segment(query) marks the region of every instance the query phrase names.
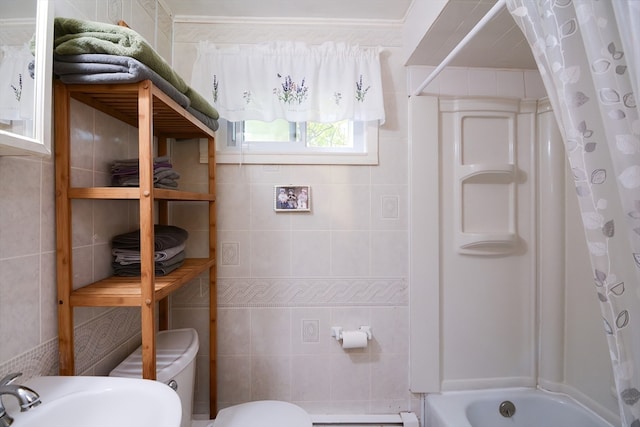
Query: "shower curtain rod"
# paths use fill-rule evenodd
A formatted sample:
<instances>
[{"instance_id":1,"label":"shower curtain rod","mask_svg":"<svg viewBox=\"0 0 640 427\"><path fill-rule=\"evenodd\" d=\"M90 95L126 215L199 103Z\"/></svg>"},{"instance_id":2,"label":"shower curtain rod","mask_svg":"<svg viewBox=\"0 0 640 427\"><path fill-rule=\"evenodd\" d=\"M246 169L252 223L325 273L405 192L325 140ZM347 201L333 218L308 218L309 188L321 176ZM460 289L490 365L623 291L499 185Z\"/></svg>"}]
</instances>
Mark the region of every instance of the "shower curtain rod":
<instances>
[{"instance_id":1,"label":"shower curtain rod","mask_svg":"<svg viewBox=\"0 0 640 427\"><path fill-rule=\"evenodd\" d=\"M456 46L445 58L431 73L414 92L411 96L418 96L423 89L437 77L437 76L459 52L484 26L489 21L505 6L507 0L498 0L495 4Z\"/></svg>"}]
</instances>

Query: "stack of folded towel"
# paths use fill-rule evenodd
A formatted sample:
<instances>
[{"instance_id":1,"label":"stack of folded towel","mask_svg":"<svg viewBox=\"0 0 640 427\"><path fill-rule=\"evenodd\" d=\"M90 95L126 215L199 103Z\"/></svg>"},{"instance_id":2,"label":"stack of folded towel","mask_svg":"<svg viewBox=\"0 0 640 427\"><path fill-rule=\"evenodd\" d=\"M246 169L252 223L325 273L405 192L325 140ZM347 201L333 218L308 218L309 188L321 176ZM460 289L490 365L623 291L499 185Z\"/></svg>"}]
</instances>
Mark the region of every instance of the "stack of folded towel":
<instances>
[{"instance_id":1,"label":"stack of folded towel","mask_svg":"<svg viewBox=\"0 0 640 427\"><path fill-rule=\"evenodd\" d=\"M111 165L112 181L112 185L117 186L139 186L139 163L138 159L124 159L122 160L117 160ZM168 156L154 158L154 187L172 189L176 189L178 185L177 181L180 177L179 173L172 169L172 165Z\"/></svg>"},{"instance_id":2,"label":"stack of folded towel","mask_svg":"<svg viewBox=\"0 0 640 427\"><path fill-rule=\"evenodd\" d=\"M185 81L155 50L142 36L129 28L106 23L80 20L71 18L55 17L54 22L53 72L66 84L94 84L131 83L149 79L161 90L185 108L193 115L214 131L218 129L219 113L205 98L192 88Z\"/></svg>"},{"instance_id":3,"label":"stack of folded towel","mask_svg":"<svg viewBox=\"0 0 640 427\"><path fill-rule=\"evenodd\" d=\"M165 225L154 225L154 248L155 276L161 276L166 275L178 268L184 263L185 257L185 244L188 237L188 232L181 228L175 226ZM127 233L116 236L112 239L112 255L115 257L112 264L115 276L139 276L141 272L140 241L140 229L132 232Z\"/></svg>"}]
</instances>

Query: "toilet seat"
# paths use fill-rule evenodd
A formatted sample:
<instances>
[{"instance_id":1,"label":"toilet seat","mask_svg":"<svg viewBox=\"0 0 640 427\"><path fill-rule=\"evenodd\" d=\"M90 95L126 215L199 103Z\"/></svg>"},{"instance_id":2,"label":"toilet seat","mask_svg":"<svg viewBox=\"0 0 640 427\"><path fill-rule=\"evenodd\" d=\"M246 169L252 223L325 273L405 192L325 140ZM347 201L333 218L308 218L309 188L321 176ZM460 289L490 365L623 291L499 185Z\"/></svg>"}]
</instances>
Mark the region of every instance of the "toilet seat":
<instances>
[{"instance_id":1,"label":"toilet seat","mask_svg":"<svg viewBox=\"0 0 640 427\"><path fill-rule=\"evenodd\" d=\"M287 402L279 401L265 400L244 403L232 406L219 411L211 427L312 427L312 422L308 413L298 406Z\"/></svg>"}]
</instances>

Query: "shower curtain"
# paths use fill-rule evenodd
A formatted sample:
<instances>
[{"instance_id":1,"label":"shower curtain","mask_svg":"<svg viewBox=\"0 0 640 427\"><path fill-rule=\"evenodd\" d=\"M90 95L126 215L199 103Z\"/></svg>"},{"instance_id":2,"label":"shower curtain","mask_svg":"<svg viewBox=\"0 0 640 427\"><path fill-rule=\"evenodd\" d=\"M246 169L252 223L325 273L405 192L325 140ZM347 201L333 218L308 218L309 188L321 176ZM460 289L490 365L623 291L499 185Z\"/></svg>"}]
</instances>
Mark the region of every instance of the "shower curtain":
<instances>
[{"instance_id":1,"label":"shower curtain","mask_svg":"<svg viewBox=\"0 0 640 427\"><path fill-rule=\"evenodd\" d=\"M638 66L640 46L637 41L640 21L640 0L507 0L507 7L524 34L533 52L562 134L574 180L591 261L595 292L599 300L611 357L621 417L622 426L640 427L640 138L640 125L635 97L640 77Z\"/></svg>"}]
</instances>

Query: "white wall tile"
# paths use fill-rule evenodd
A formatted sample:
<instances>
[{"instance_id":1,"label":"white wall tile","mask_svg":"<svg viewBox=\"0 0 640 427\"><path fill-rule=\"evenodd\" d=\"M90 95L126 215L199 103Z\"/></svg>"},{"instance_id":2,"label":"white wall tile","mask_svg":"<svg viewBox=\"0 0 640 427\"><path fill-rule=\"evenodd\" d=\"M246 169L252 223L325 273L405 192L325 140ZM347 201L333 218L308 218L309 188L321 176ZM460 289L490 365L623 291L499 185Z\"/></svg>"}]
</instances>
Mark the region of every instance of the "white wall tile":
<instances>
[{"instance_id":1,"label":"white wall tile","mask_svg":"<svg viewBox=\"0 0 640 427\"><path fill-rule=\"evenodd\" d=\"M198 334L199 344L199 348L198 355L204 355L209 354L210 338L208 325L209 323L209 312L208 307L182 307L180 308L173 308L171 313L170 324L170 329L194 328Z\"/></svg>"},{"instance_id":2,"label":"white wall tile","mask_svg":"<svg viewBox=\"0 0 640 427\"><path fill-rule=\"evenodd\" d=\"M480 70L468 71L468 78L469 96L484 96L495 97L497 93L497 77L495 71L491 70L480 69Z\"/></svg>"},{"instance_id":3,"label":"white wall tile","mask_svg":"<svg viewBox=\"0 0 640 427\"><path fill-rule=\"evenodd\" d=\"M292 353L293 355L306 354L327 354L331 352L332 346L335 342L335 338L330 336L331 324L331 308L305 307L307 308L295 308L291 310ZM305 336L313 335L311 331L306 333L303 329L303 323L304 321L317 322L318 327L317 334L317 341L305 341Z\"/></svg>"},{"instance_id":4,"label":"white wall tile","mask_svg":"<svg viewBox=\"0 0 640 427\"><path fill-rule=\"evenodd\" d=\"M248 165L240 165L218 164L216 167L216 184L238 184L242 183L249 184L250 182L250 171Z\"/></svg>"},{"instance_id":5,"label":"white wall tile","mask_svg":"<svg viewBox=\"0 0 640 427\"><path fill-rule=\"evenodd\" d=\"M5 183L0 190L0 196L2 200L0 207L0 226L2 230L2 237L0 241L0 259L34 254L40 252L40 217L41 211L40 202L41 166L40 162L32 160L27 157L10 160L3 156L0 160L0 182Z\"/></svg>"},{"instance_id":6,"label":"white wall tile","mask_svg":"<svg viewBox=\"0 0 640 427\"><path fill-rule=\"evenodd\" d=\"M99 201L94 203L94 227L92 235L94 244L109 244L114 236L130 231L128 224L128 216L122 214L128 212L130 202L118 200L120 201Z\"/></svg>"},{"instance_id":7,"label":"white wall tile","mask_svg":"<svg viewBox=\"0 0 640 427\"><path fill-rule=\"evenodd\" d=\"M263 231L261 230L253 232L251 246L251 276L256 277L279 277L290 276L291 268L291 232L287 230L283 230Z\"/></svg>"},{"instance_id":8,"label":"white wall tile","mask_svg":"<svg viewBox=\"0 0 640 427\"><path fill-rule=\"evenodd\" d=\"M408 229L408 186L404 185L374 185L371 190L372 192L372 205L371 226L372 230L404 230Z\"/></svg>"},{"instance_id":9,"label":"white wall tile","mask_svg":"<svg viewBox=\"0 0 640 427\"><path fill-rule=\"evenodd\" d=\"M250 273L251 257L250 258L251 248L251 238L249 230L235 231L221 230L217 232L217 244L218 260L217 271L218 277L249 277ZM235 253L229 254L225 254L226 245L231 245L227 248Z\"/></svg>"},{"instance_id":10,"label":"white wall tile","mask_svg":"<svg viewBox=\"0 0 640 427\"><path fill-rule=\"evenodd\" d=\"M390 354L384 353L379 355L379 358L376 363L377 367L376 374L371 376L371 399L399 400L406 397L406 391L409 387L408 378L404 373L404 367L408 362L408 354Z\"/></svg>"},{"instance_id":11,"label":"white wall tile","mask_svg":"<svg viewBox=\"0 0 640 427\"><path fill-rule=\"evenodd\" d=\"M354 354L354 350L348 350L343 353L330 356L330 362L331 362L329 375L331 379L331 397L332 401L346 401L361 400L366 401L370 399L371 376L370 373L371 363L368 354Z\"/></svg>"},{"instance_id":12,"label":"white wall tile","mask_svg":"<svg viewBox=\"0 0 640 427\"><path fill-rule=\"evenodd\" d=\"M405 231L375 231L371 233L371 275L375 277L406 277L408 274L408 261L409 257L406 243L408 239L408 233Z\"/></svg>"},{"instance_id":13,"label":"white wall tile","mask_svg":"<svg viewBox=\"0 0 640 427\"><path fill-rule=\"evenodd\" d=\"M524 73L525 89L525 94L526 98L536 99L543 98L547 97L547 93L540 75L537 71L527 71Z\"/></svg>"},{"instance_id":14,"label":"white wall tile","mask_svg":"<svg viewBox=\"0 0 640 427\"><path fill-rule=\"evenodd\" d=\"M264 185L264 184L277 185L287 184L291 182L291 175L293 166L287 165L252 165L246 166L249 170L250 182L252 183Z\"/></svg>"},{"instance_id":15,"label":"white wall tile","mask_svg":"<svg viewBox=\"0 0 640 427\"><path fill-rule=\"evenodd\" d=\"M251 316L250 309L238 308L229 309L227 308L220 308L217 313L218 315L218 328L217 332L218 344L218 355L251 355L251 337L250 333L251 329Z\"/></svg>"},{"instance_id":16,"label":"white wall tile","mask_svg":"<svg viewBox=\"0 0 640 427\"><path fill-rule=\"evenodd\" d=\"M524 72L500 70L496 71L497 79L497 97L525 98Z\"/></svg>"},{"instance_id":17,"label":"white wall tile","mask_svg":"<svg viewBox=\"0 0 640 427\"><path fill-rule=\"evenodd\" d=\"M218 373L217 395L222 407L251 400L251 379L252 373L250 356L235 356L220 356L217 361Z\"/></svg>"},{"instance_id":18,"label":"white wall tile","mask_svg":"<svg viewBox=\"0 0 640 427\"><path fill-rule=\"evenodd\" d=\"M232 183L228 184L218 184L216 187L216 193L217 221L221 229L230 230L246 230L250 228L251 202L250 196L251 192L249 184L237 183L239 184Z\"/></svg>"},{"instance_id":19,"label":"white wall tile","mask_svg":"<svg viewBox=\"0 0 640 427\"><path fill-rule=\"evenodd\" d=\"M0 334L3 338L3 343L0 347L0 360L6 360L13 356L24 352L38 344L40 337L40 324L38 320L39 304L38 298L32 297L39 295L40 285L39 254L29 256L0 260L0 274L2 278L0 282L0 312L3 320L0 324ZM34 319L34 321L25 321L25 319Z\"/></svg>"},{"instance_id":20,"label":"white wall tile","mask_svg":"<svg viewBox=\"0 0 640 427\"><path fill-rule=\"evenodd\" d=\"M335 166L328 166L331 176L331 183L336 184L364 185L368 185L370 182L370 167L366 166L359 166L337 165Z\"/></svg>"},{"instance_id":21,"label":"white wall tile","mask_svg":"<svg viewBox=\"0 0 640 427\"><path fill-rule=\"evenodd\" d=\"M469 96L469 85L470 81L468 77L468 70L461 68L446 68L438 75L440 90L440 94L444 94L454 96Z\"/></svg>"},{"instance_id":22,"label":"white wall tile","mask_svg":"<svg viewBox=\"0 0 640 427\"><path fill-rule=\"evenodd\" d=\"M278 400L291 401L291 381L290 356L286 356L256 356L251 358L251 400Z\"/></svg>"},{"instance_id":23,"label":"white wall tile","mask_svg":"<svg viewBox=\"0 0 640 427\"><path fill-rule=\"evenodd\" d=\"M381 136L379 144L379 165L371 168L371 184L407 184L407 174L398 172L408 170L408 145L405 141L389 136Z\"/></svg>"},{"instance_id":24,"label":"white wall tile","mask_svg":"<svg viewBox=\"0 0 640 427\"><path fill-rule=\"evenodd\" d=\"M366 229L370 227L371 205L370 185L334 185L331 190L332 213L331 224L332 229L343 230Z\"/></svg>"},{"instance_id":25,"label":"white wall tile","mask_svg":"<svg viewBox=\"0 0 640 427\"><path fill-rule=\"evenodd\" d=\"M409 329L409 309L406 307L373 307L370 312L370 325L372 328L373 339L369 342L371 353L388 353L405 355L409 354L408 340L406 338L406 333Z\"/></svg>"},{"instance_id":26,"label":"white wall tile","mask_svg":"<svg viewBox=\"0 0 640 427\"><path fill-rule=\"evenodd\" d=\"M326 277L330 271L331 255L331 241L329 233L325 231L307 231L301 230L292 232L292 275L296 277Z\"/></svg>"},{"instance_id":27,"label":"white wall tile","mask_svg":"<svg viewBox=\"0 0 640 427\"><path fill-rule=\"evenodd\" d=\"M331 275L336 276L357 277L368 276L369 272L370 235L368 231L331 231Z\"/></svg>"},{"instance_id":28,"label":"white wall tile","mask_svg":"<svg viewBox=\"0 0 640 427\"><path fill-rule=\"evenodd\" d=\"M330 400L331 392L331 382L329 373L331 368L330 360L326 356L310 354L300 355L292 356L292 370L291 399L294 401L326 401Z\"/></svg>"},{"instance_id":29,"label":"white wall tile","mask_svg":"<svg viewBox=\"0 0 640 427\"><path fill-rule=\"evenodd\" d=\"M100 112L96 112L95 126L94 129L95 135L94 140L93 167L95 172L101 172L110 175L112 162L115 160L128 158L129 128L120 121ZM137 152L134 158L138 157Z\"/></svg>"},{"instance_id":30,"label":"white wall tile","mask_svg":"<svg viewBox=\"0 0 640 427\"><path fill-rule=\"evenodd\" d=\"M251 310L251 351L252 355L289 355L291 352L291 323L290 310L286 309L270 308L256 308Z\"/></svg>"},{"instance_id":31,"label":"white wall tile","mask_svg":"<svg viewBox=\"0 0 640 427\"><path fill-rule=\"evenodd\" d=\"M145 38L152 47L155 47L155 24L154 19L144 7L137 1L132 2L132 14L128 25Z\"/></svg>"},{"instance_id":32,"label":"white wall tile","mask_svg":"<svg viewBox=\"0 0 640 427\"><path fill-rule=\"evenodd\" d=\"M71 100L70 134L71 160L71 165L75 168L89 170L93 170L94 130L94 121L95 113L88 107L78 101Z\"/></svg>"}]
</instances>

